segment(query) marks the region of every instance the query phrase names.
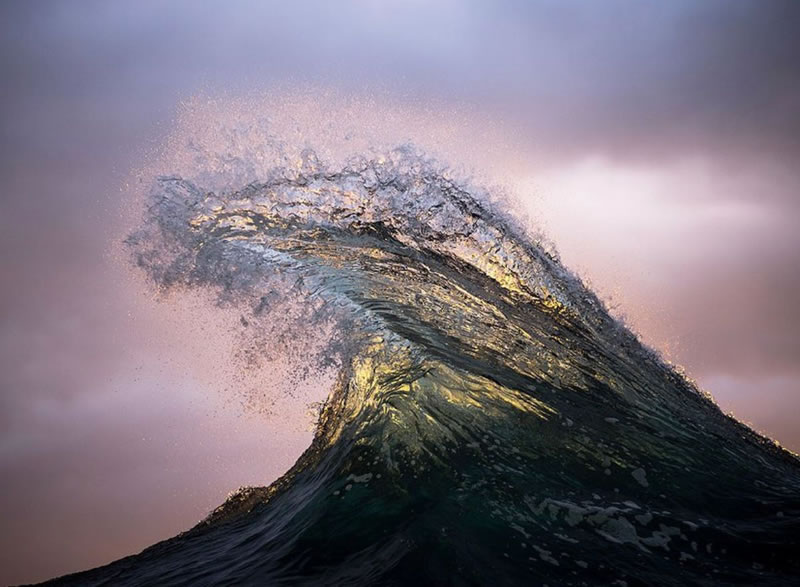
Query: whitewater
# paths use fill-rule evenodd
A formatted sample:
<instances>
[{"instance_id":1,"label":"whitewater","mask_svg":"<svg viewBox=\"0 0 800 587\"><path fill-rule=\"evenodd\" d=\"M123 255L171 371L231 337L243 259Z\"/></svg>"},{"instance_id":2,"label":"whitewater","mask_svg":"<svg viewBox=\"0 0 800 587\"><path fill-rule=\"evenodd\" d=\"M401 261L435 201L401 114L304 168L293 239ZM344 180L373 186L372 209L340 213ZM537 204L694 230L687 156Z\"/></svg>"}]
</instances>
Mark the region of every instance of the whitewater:
<instances>
[{"instance_id":1,"label":"whitewater","mask_svg":"<svg viewBox=\"0 0 800 587\"><path fill-rule=\"evenodd\" d=\"M291 164L277 165L257 180L228 189L179 176L162 176L154 182L141 224L125 241L133 262L159 291L212 289L223 303L240 308L247 329L268 332L278 300L290 299L305 310L290 327L298 338L323 330L334 333L310 361L319 369L338 368L338 381L323 407L312 444L286 474L268 487L242 489L191 530L110 565L52 581L58 585L647 585L793 584L800 580L800 461L793 455L720 411L710 398L638 340L553 253L508 215L490 192L455 177L447 168L409 145L333 164L307 149Z\"/></svg>"}]
</instances>

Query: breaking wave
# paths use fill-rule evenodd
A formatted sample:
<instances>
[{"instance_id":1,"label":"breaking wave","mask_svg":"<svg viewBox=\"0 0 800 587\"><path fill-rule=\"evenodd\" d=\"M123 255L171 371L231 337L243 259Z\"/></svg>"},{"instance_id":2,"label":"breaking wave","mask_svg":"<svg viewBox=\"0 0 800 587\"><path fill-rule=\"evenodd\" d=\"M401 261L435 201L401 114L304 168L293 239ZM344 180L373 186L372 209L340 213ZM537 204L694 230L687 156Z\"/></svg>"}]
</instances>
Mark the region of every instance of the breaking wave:
<instances>
[{"instance_id":1,"label":"breaking wave","mask_svg":"<svg viewBox=\"0 0 800 587\"><path fill-rule=\"evenodd\" d=\"M334 333L310 360L320 369L339 368L338 383L323 407L313 443L288 473L269 487L241 489L193 530L108 566L58 580L62 584L457 585L637 585L786 584L800 577L800 468L794 457L726 415L608 314L600 300L483 191L453 178L445 168L408 146L334 167L306 149L296 163L274 169L266 178L234 190L210 190L178 176L156 181L142 226L127 241L136 263L160 289L213 288L225 302L242 308L243 322L261 338L280 318L280 304L291 297L304 309L291 323L282 323L283 342L303 340L322 329Z\"/></svg>"}]
</instances>

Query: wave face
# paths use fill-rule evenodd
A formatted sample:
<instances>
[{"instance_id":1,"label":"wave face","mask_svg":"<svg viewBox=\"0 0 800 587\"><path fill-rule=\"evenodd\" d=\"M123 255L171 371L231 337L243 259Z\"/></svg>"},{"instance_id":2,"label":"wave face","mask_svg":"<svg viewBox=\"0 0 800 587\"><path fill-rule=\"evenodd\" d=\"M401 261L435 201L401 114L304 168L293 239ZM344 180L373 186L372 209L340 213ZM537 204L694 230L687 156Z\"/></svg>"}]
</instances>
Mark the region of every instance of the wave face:
<instances>
[{"instance_id":1,"label":"wave face","mask_svg":"<svg viewBox=\"0 0 800 587\"><path fill-rule=\"evenodd\" d=\"M341 366L338 382L322 411L313 443L289 472L270 487L242 489L194 529L111 565L58 580L60 584L459 585L655 585L788 584L800 579L800 471L796 458L727 416L608 314L599 300L550 253L468 186L458 183L433 162L406 148L332 169L307 152L298 166L276 170L267 180L233 192L213 193L178 177L161 178L156 184L142 229L128 239L137 263L161 288L210 287L247 309L254 328L279 291L292 291L309 309L299 331L336 320L338 332L323 354Z\"/></svg>"}]
</instances>

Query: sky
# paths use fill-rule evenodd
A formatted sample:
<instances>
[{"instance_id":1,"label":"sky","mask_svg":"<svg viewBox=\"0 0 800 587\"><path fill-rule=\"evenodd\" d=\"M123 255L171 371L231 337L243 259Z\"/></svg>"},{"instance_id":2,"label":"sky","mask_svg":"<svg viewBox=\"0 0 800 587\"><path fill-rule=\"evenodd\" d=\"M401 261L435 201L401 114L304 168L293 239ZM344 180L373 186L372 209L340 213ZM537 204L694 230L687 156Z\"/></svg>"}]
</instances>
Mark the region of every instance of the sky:
<instances>
[{"instance_id":1,"label":"sky","mask_svg":"<svg viewBox=\"0 0 800 587\"><path fill-rule=\"evenodd\" d=\"M259 385L280 389L288 365L268 364L256 374L240 375L231 359L237 344L226 312L213 312L201 294L163 300L153 294L116 253L136 201L135 179L179 163L188 140L220 145L205 121L248 120L269 115L285 121L301 120L309 129L319 120L359 123L384 141L411 140L511 193L518 213L546 231L566 264L576 270L631 327L714 396L720 406L795 451L800 451L800 185L800 4L791 1L555 2L400 1L298 2L2 2L0 8L0 434L0 584L34 581L108 562L188 528L241 484L268 484L288 468L312 438L308 402L321 400L330 382L324 379L245 410L242 389Z\"/></svg>"}]
</instances>

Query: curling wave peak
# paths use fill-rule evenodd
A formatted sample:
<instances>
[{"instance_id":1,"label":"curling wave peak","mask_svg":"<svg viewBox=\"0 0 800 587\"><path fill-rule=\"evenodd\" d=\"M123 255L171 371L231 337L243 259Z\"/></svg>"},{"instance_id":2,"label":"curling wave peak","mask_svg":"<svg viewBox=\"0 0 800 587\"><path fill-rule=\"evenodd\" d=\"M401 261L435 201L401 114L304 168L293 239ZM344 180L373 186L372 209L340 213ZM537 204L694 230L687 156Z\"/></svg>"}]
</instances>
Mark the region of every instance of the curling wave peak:
<instances>
[{"instance_id":1,"label":"curling wave peak","mask_svg":"<svg viewBox=\"0 0 800 587\"><path fill-rule=\"evenodd\" d=\"M336 333L315 360L339 368L338 382L321 412L314 441L289 472L269 487L242 489L192 530L111 565L58 580L61 584L456 585L649 585L788 584L800 578L800 471L796 458L731 418L609 315L599 299L484 191L450 177L447 169L408 146L378 156L354 159L334 169L306 150L294 165L277 168L264 179L236 190L214 191L179 177L163 177L155 183L142 225L127 241L136 263L161 289L214 288L225 302L240 306L249 328L265 328L278 299L291 295L308 309L293 327L299 336L333 322Z\"/></svg>"}]
</instances>

